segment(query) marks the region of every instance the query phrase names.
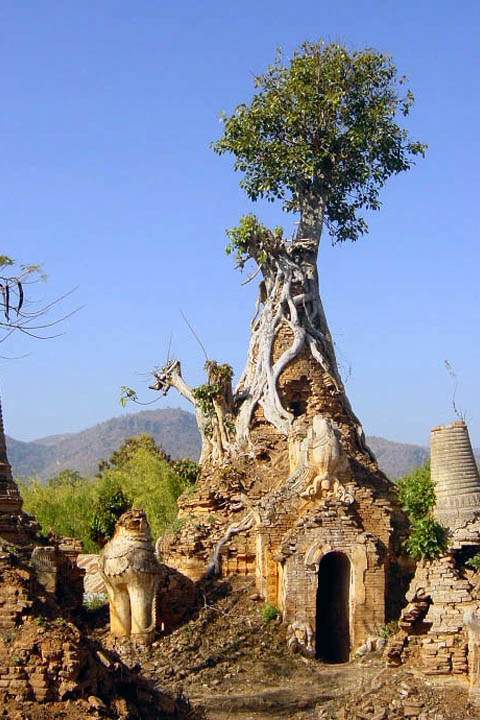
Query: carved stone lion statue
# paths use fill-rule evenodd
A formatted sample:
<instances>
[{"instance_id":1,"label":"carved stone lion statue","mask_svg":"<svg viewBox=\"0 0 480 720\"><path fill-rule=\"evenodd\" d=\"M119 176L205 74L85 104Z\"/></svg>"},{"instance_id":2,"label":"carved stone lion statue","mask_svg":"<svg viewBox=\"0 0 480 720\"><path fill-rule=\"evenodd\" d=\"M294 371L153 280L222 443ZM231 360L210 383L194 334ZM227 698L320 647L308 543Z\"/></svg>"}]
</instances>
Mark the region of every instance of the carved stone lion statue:
<instances>
[{"instance_id":1,"label":"carved stone lion statue","mask_svg":"<svg viewBox=\"0 0 480 720\"><path fill-rule=\"evenodd\" d=\"M307 486L300 496L307 498L314 498L321 497L331 492L348 502L347 494L338 477L348 469L348 459L341 445L335 425L331 420L320 415L315 415L305 441L305 448L307 472Z\"/></svg>"},{"instance_id":2,"label":"carved stone lion statue","mask_svg":"<svg viewBox=\"0 0 480 720\"><path fill-rule=\"evenodd\" d=\"M123 514L118 521L113 538L106 544L100 553L98 563L100 573L103 579L108 593L110 609L110 632L115 637L132 636L149 643L153 638L156 624L156 596L161 570L154 551L150 528L145 514L142 510L132 509Z\"/></svg>"}]
</instances>

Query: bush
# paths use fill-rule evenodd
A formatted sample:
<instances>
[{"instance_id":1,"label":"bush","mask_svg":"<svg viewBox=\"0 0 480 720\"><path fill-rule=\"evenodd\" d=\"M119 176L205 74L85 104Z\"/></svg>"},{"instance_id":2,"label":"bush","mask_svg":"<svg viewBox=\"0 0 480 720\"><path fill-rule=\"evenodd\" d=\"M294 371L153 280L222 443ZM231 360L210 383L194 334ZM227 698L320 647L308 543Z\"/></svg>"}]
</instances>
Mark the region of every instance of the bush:
<instances>
[{"instance_id":1,"label":"bush","mask_svg":"<svg viewBox=\"0 0 480 720\"><path fill-rule=\"evenodd\" d=\"M90 525L90 538L101 547L113 536L116 524L121 515L132 507L132 502L125 494L120 484L113 479L108 477L101 477L99 482L96 485L96 491L97 495L94 513Z\"/></svg>"},{"instance_id":2,"label":"bush","mask_svg":"<svg viewBox=\"0 0 480 720\"><path fill-rule=\"evenodd\" d=\"M106 607L108 600L108 596L104 593L99 593L95 594L91 594L87 597L84 597L83 606L87 612L94 613L100 609Z\"/></svg>"},{"instance_id":3,"label":"bush","mask_svg":"<svg viewBox=\"0 0 480 720\"><path fill-rule=\"evenodd\" d=\"M187 458L176 460L170 463L173 470L188 486L194 485L198 480L200 472L200 468L199 464Z\"/></svg>"},{"instance_id":4,"label":"bush","mask_svg":"<svg viewBox=\"0 0 480 720\"><path fill-rule=\"evenodd\" d=\"M266 602L262 610L262 617L265 622L270 622L277 619L280 613L277 607Z\"/></svg>"},{"instance_id":5,"label":"bush","mask_svg":"<svg viewBox=\"0 0 480 720\"><path fill-rule=\"evenodd\" d=\"M378 630L378 636L384 639L387 640L398 632L399 627L398 625L398 621L394 621L389 621L386 625L381 626Z\"/></svg>"},{"instance_id":6,"label":"bush","mask_svg":"<svg viewBox=\"0 0 480 720\"><path fill-rule=\"evenodd\" d=\"M417 560L422 559L433 559L441 555L447 549L447 531L434 518L427 516L412 523L410 534L406 542L406 546L407 550L412 557Z\"/></svg>"},{"instance_id":7,"label":"bush","mask_svg":"<svg viewBox=\"0 0 480 720\"><path fill-rule=\"evenodd\" d=\"M94 513L95 497L95 482L84 478L73 483L67 482L58 482L58 476L45 485L37 480L20 483L20 489L24 502L24 509L35 517L40 524L42 531L46 534L53 532L57 535L75 537L81 541L86 552L94 552L98 551L98 546L91 537L90 528Z\"/></svg>"},{"instance_id":8,"label":"bush","mask_svg":"<svg viewBox=\"0 0 480 720\"><path fill-rule=\"evenodd\" d=\"M176 474L168 463L164 460L145 449L141 448L134 453L131 459L118 469L107 469L102 475L103 481L119 486L134 507L141 508L147 513L153 536L158 537L175 520L178 511L177 500L187 484Z\"/></svg>"},{"instance_id":9,"label":"bush","mask_svg":"<svg viewBox=\"0 0 480 720\"><path fill-rule=\"evenodd\" d=\"M398 495L401 505L411 521L419 520L427 516L434 508L436 499L435 494L434 485L431 478L430 463L426 463L423 467L418 468L409 474L397 481L397 485Z\"/></svg>"},{"instance_id":10,"label":"bush","mask_svg":"<svg viewBox=\"0 0 480 720\"><path fill-rule=\"evenodd\" d=\"M408 553L415 559L432 559L441 555L447 549L447 530L434 519L433 514L436 499L435 494L434 484L431 478L430 463L426 463L423 467L416 469L401 479L397 483L398 496L403 509L407 515L411 525L409 536L405 544Z\"/></svg>"},{"instance_id":11,"label":"bush","mask_svg":"<svg viewBox=\"0 0 480 720\"><path fill-rule=\"evenodd\" d=\"M465 564L477 570L480 570L480 554L477 554L465 562L467 563Z\"/></svg>"}]
</instances>

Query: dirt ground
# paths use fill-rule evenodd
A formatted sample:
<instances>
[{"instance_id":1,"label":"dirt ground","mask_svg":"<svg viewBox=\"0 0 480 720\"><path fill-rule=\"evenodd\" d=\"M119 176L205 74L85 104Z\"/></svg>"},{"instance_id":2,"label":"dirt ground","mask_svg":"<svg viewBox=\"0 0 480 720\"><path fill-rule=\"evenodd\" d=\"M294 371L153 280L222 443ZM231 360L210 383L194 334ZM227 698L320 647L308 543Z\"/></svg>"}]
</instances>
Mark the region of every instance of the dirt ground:
<instances>
[{"instance_id":1,"label":"dirt ground","mask_svg":"<svg viewBox=\"0 0 480 720\"><path fill-rule=\"evenodd\" d=\"M263 616L263 602L256 596L252 581L236 578L206 589L201 596L200 608L188 622L171 634L156 641L152 647L135 649L128 643L112 644L105 626L96 629L96 635L105 647L119 654L125 664L139 672L159 690L172 694L185 696L197 710L203 709L207 720L271 720L275 718L302 720L399 720L403 718L418 718L422 720L480 720L480 710L469 703L467 682L450 678L429 678L412 668L386 668L384 658L374 654L346 664L330 665L288 653L285 641L285 627L277 620L266 621Z\"/></svg>"}]
</instances>

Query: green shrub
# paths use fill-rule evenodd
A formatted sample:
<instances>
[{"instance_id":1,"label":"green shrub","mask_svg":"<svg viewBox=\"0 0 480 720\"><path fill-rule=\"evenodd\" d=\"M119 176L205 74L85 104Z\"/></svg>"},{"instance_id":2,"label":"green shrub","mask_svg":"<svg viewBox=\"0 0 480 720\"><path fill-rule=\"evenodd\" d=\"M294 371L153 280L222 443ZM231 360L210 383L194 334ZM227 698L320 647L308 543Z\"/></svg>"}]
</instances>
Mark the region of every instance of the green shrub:
<instances>
[{"instance_id":1,"label":"green shrub","mask_svg":"<svg viewBox=\"0 0 480 720\"><path fill-rule=\"evenodd\" d=\"M397 489L400 502L411 522L424 518L432 511L435 505L435 492L430 470L430 464L426 463L424 466L416 469L409 474L397 481Z\"/></svg>"},{"instance_id":2,"label":"green shrub","mask_svg":"<svg viewBox=\"0 0 480 720\"><path fill-rule=\"evenodd\" d=\"M83 602L83 606L88 613L94 613L100 609L105 607L108 602L108 598L106 594L101 593L90 596Z\"/></svg>"},{"instance_id":3,"label":"green shrub","mask_svg":"<svg viewBox=\"0 0 480 720\"><path fill-rule=\"evenodd\" d=\"M195 484L199 478L200 468L199 464L187 458L171 461L171 466L174 472L185 482L187 486L191 486Z\"/></svg>"},{"instance_id":4,"label":"green shrub","mask_svg":"<svg viewBox=\"0 0 480 720\"><path fill-rule=\"evenodd\" d=\"M116 524L121 515L132 507L132 502L125 494L119 482L113 478L101 476L96 486L96 491L97 495L96 499L94 512L90 526L90 538L100 546L104 544L113 536Z\"/></svg>"},{"instance_id":5,"label":"green shrub","mask_svg":"<svg viewBox=\"0 0 480 720\"><path fill-rule=\"evenodd\" d=\"M60 536L75 537L81 541L86 552L96 552L99 546L91 539L90 528L93 517L95 500L95 482L84 478L73 483L58 482L58 476L53 481L43 485L39 480L20 482L20 489L24 502L24 509L36 518L39 523L44 534L52 532Z\"/></svg>"},{"instance_id":6,"label":"green shrub","mask_svg":"<svg viewBox=\"0 0 480 720\"><path fill-rule=\"evenodd\" d=\"M383 639L387 640L393 635L395 635L398 631L398 621L390 621L385 625L381 626L378 631L378 635Z\"/></svg>"},{"instance_id":7,"label":"green shrub","mask_svg":"<svg viewBox=\"0 0 480 720\"><path fill-rule=\"evenodd\" d=\"M409 536L405 544L408 553L415 559L433 559L441 555L447 549L447 530L434 519L433 514L436 499L434 485L431 477L430 464L426 463L423 467L418 468L399 480L397 484L398 496L403 509L407 515L411 525Z\"/></svg>"},{"instance_id":8,"label":"green shrub","mask_svg":"<svg viewBox=\"0 0 480 720\"><path fill-rule=\"evenodd\" d=\"M433 559L441 555L447 549L447 531L432 517L428 516L413 522L409 536L406 542L406 546L407 550L412 557L417 560L422 559Z\"/></svg>"},{"instance_id":9,"label":"green shrub","mask_svg":"<svg viewBox=\"0 0 480 720\"><path fill-rule=\"evenodd\" d=\"M477 570L480 570L480 553L467 560L465 564Z\"/></svg>"},{"instance_id":10,"label":"green shrub","mask_svg":"<svg viewBox=\"0 0 480 720\"><path fill-rule=\"evenodd\" d=\"M108 481L118 485L131 502L132 506L143 509L147 514L154 538L159 536L175 520L178 511L177 500L186 486L185 482L174 472L169 463L145 449L141 448L134 453L131 459L118 469L106 469L102 475L103 481Z\"/></svg>"},{"instance_id":11,"label":"green shrub","mask_svg":"<svg viewBox=\"0 0 480 720\"><path fill-rule=\"evenodd\" d=\"M262 617L265 622L270 622L277 619L280 613L277 607L271 604L266 603L262 610Z\"/></svg>"}]
</instances>

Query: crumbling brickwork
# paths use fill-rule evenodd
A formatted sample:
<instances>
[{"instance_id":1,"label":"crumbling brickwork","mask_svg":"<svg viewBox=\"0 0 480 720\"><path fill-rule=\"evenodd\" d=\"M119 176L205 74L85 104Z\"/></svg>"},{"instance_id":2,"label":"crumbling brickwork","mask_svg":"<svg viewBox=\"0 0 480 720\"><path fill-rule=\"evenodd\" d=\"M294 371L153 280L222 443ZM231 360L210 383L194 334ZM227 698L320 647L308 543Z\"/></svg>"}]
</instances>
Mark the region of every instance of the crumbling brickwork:
<instances>
[{"instance_id":1,"label":"crumbling brickwork","mask_svg":"<svg viewBox=\"0 0 480 720\"><path fill-rule=\"evenodd\" d=\"M351 409L340 381L324 368L305 346L281 372L277 385L280 403L294 417L288 435L281 433L266 417L260 403L255 407L249 429L251 442L247 452L239 458L230 458L221 466L203 466L201 478L194 493L180 500L179 530L164 538L159 547L163 560L196 581L213 569L225 577L234 574L255 575L259 595L280 609L285 622L305 629L305 635L311 638L320 622L318 604L322 559L330 554L340 553L347 558L350 570L348 619L351 653L379 630L392 615L392 607L402 602L398 597L404 586L401 581L402 569L397 572L398 583L389 583L392 567L397 566L401 531L405 524L391 484L379 470L375 459L366 447L361 426ZM293 344L292 330L285 323L276 331L272 356L273 363ZM329 427L325 440L327 451L323 461L321 443L316 448L314 425Z\"/></svg>"},{"instance_id":2,"label":"crumbling brickwork","mask_svg":"<svg viewBox=\"0 0 480 720\"><path fill-rule=\"evenodd\" d=\"M48 633L38 624L38 620L33 619L0 638L0 697L7 699L47 701L60 700L78 688L80 672L85 665L88 653L82 645L80 631L73 626L59 621L58 625L50 625Z\"/></svg>"},{"instance_id":3,"label":"crumbling brickwork","mask_svg":"<svg viewBox=\"0 0 480 720\"><path fill-rule=\"evenodd\" d=\"M33 604L30 591L31 581L31 573L26 569L19 568L12 566L10 553L2 552L0 554L0 632L14 628L22 619L28 615Z\"/></svg>"},{"instance_id":4,"label":"crumbling brickwork","mask_svg":"<svg viewBox=\"0 0 480 720\"><path fill-rule=\"evenodd\" d=\"M432 475L436 496L435 514L447 530L448 550L439 558L419 562L406 596L408 603L402 612L399 623L399 631L389 641L387 649L387 662L391 665L413 663L428 675L463 675L469 673L472 697L480 698L480 675L478 671L478 659L476 631L480 600L477 574L466 562L480 551L480 479L471 446L467 428L464 422L458 421L432 430Z\"/></svg>"},{"instance_id":5,"label":"crumbling brickwork","mask_svg":"<svg viewBox=\"0 0 480 720\"><path fill-rule=\"evenodd\" d=\"M478 607L477 590L470 571L460 565L454 554L451 553L437 560L420 562L407 595L408 604L402 613L399 623L400 631L388 642L387 655L389 664L396 665L402 662L412 662L417 665L427 674L437 675L448 674L465 674L468 670L467 654L468 641L464 626L464 614L467 608Z\"/></svg>"}]
</instances>

